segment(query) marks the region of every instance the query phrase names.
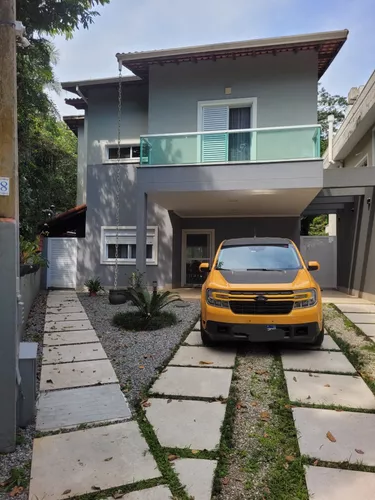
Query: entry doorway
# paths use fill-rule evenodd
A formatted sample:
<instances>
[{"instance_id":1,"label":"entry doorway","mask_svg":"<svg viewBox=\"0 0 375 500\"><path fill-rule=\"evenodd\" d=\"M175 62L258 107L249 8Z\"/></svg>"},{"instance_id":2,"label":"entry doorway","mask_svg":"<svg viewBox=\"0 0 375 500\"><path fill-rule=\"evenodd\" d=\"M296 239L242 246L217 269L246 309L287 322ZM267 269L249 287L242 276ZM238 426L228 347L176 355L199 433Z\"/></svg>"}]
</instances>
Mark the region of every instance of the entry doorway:
<instances>
[{"instance_id":1,"label":"entry doorway","mask_svg":"<svg viewBox=\"0 0 375 500\"><path fill-rule=\"evenodd\" d=\"M186 230L182 230L182 264L181 275L182 281L181 285L185 287L201 287L205 280L205 276L199 272L200 263L212 263L214 257L215 245L215 234L213 229L206 229L198 230L192 229Z\"/></svg>"}]
</instances>

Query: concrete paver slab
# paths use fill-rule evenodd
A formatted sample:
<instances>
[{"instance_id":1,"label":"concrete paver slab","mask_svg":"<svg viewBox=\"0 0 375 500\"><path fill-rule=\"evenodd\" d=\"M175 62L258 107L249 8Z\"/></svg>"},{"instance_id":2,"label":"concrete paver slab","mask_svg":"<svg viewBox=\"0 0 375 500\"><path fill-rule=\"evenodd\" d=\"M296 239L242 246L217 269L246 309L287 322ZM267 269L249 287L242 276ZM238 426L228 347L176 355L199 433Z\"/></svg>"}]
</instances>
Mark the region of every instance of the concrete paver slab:
<instances>
[{"instance_id":1,"label":"concrete paver slab","mask_svg":"<svg viewBox=\"0 0 375 500\"><path fill-rule=\"evenodd\" d=\"M310 346L306 345L306 348L310 350L325 350L340 351L340 348L330 335L326 334L324 337L324 340L321 346Z\"/></svg>"},{"instance_id":2,"label":"concrete paver slab","mask_svg":"<svg viewBox=\"0 0 375 500\"><path fill-rule=\"evenodd\" d=\"M235 362L236 352L234 349L226 348L219 348L191 346L181 346L173 358L170 362L170 365L189 366L198 366L203 368L212 367L230 368L234 366Z\"/></svg>"},{"instance_id":3,"label":"concrete paver slab","mask_svg":"<svg viewBox=\"0 0 375 500\"><path fill-rule=\"evenodd\" d=\"M36 428L40 431L48 431L75 426L85 423L89 423L107 422L115 420L130 419L131 413L118 384L111 384L110 385L51 391L41 393L37 405L37 411Z\"/></svg>"},{"instance_id":4,"label":"concrete paver slab","mask_svg":"<svg viewBox=\"0 0 375 500\"><path fill-rule=\"evenodd\" d=\"M61 331L74 330L84 330L93 329L89 320L83 320L81 321L61 321L51 322L45 323L45 332Z\"/></svg>"},{"instance_id":5,"label":"concrete paver slab","mask_svg":"<svg viewBox=\"0 0 375 500\"><path fill-rule=\"evenodd\" d=\"M45 318L45 322L58 321L71 321L84 320L88 320L88 318L85 312L66 313L64 309L58 314L49 314L47 313Z\"/></svg>"},{"instance_id":6,"label":"concrete paver slab","mask_svg":"<svg viewBox=\"0 0 375 500\"><path fill-rule=\"evenodd\" d=\"M193 331L199 331L200 333L200 321L199 319L193 328Z\"/></svg>"},{"instance_id":7,"label":"concrete paver slab","mask_svg":"<svg viewBox=\"0 0 375 500\"><path fill-rule=\"evenodd\" d=\"M41 374L40 391L59 389L79 387L104 384L118 382L117 377L109 360L97 360L95 361L89 361L72 363L68 363L57 365L44 365Z\"/></svg>"},{"instance_id":8,"label":"concrete paver slab","mask_svg":"<svg viewBox=\"0 0 375 500\"><path fill-rule=\"evenodd\" d=\"M373 304L366 304L357 303L353 304L336 304L337 307L344 313L375 313L375 305Z\"/></svg>"},{"instance_id":9,"label":"concrete paver slab","mask_svg":"<svg viewBox=\"0 0 375 500\"><path fill-rule=\"evenodd\" d=\"M311 350L304 351L298 350L282 350L282 361L284 370L296 370L311 371L349 373L356 373L355 369L343 353L338 352Z\"/></svg>"},{"instance_id":10,"label":"concrete paver slab","mask_svg":"<svg viewBox=\"0 0 375 500\"><path fill-rule=\"evenodd\" d=\"M362 500L373 500L375 489L375 473L356 471L337 469L322 467L307 466L306 469L306 481L310 497L314 500L352 500L356 498Z\"/></svg>"},{"instance_id":11,"label":"concrete paver slab","mask_svg":"<svg viewBox=\"0 0 375 500\"><path fill-rule=\"evenodd\" d=\"M185 343L194 346L203 346L200 331L195 331L194 329L188 336L185 341Z\"/></svg>"},{"instance_id":12,"label":"concrete paver slab","mask_svg":"<svg viewBox=\"0 0 375 500\"><path fill-rule=\"evenodd\" d=\"M122 497L122 500L171 500L173 497L169 489L165 485L161 485L156 487L135 491L127 494ZM110 497L105 500L113 500L113 497Z\"/></svg>"},{"instance_id":13,"label":"concrete paver slab","mask_svg":"<svg viewBox=\"0 0 375 500\"><path fill-rule=\"evenodd\" d=\"M148 449L146 442L140 433L137 422L127 422L39 438L34 440L33 456L31 473L30 498L55 500L91 493L97 489L107 489L160 476L156 463ZM63 494L68 489L69 493Z\"/></svg>"},{"instance_id":14,"label":"concrete paver slab","mask_svg":"<svg viewBox=\"0 0 375 500\"><path fill-rule=\"evenodd\" d=\"M375 436L373 431L375 427L375 414L352 412L306 408L293 408L293 414L298 436L299 447L302 455L306 455L323 461L336 462L348 461L353 463L360 462L366 465L375 466ZM325 436L329 430L335 438L337 442L332 442Z\"/></svg>"},{"instance_id":15,"label":"concrete paver slab","mask_svg":"<svg viewBox=\"0 0 375 500\"><path fill-rule=\"evenodd\" d=\"M364 333L370 337L375 337L375 324L359 324L356 326L361 329L363 333Z\"/></svg>"},{"instance_id":16,"label":"concrete paver slab","mask_svg":"<svg viewBox=\"0 0 375 500\"><path fill-rule=\"evenodd\" d=\"M375 324L375 314L367 313L346 313L345 315L355 324L357 325L366 324Z\"/></svg>"},{"instance_id":17,"label":"concrete paver slab","mask_svg":"<svg viewBox=\"0 0 375 500\"><path fill-rule=\"evenodd\" d=\"M314 374L301 372L285 371L285 376L290 400L310 404L333 405L355 408L375 409L375 397L365 383L360 377L355 377L348 375Z\"/></svg>"},{"instance_id":18,"label":"concrete paver slab","mask_svg":"<svg viewBox=\"0 0 375 500\"><path fill-rule=\"evenodd\" d=\"M62 345L75 344L95 342L100 342L94 330L80 330L78 331L57 332L45 333L43 343L45 345L53 346Z\"/></svg>"},{"instance_id":19,"label":"concrete paver slab","mask_svg":"<svg viewBox=\"0 0 375 500\"><path fill-rule=\"evenodd\" d=\"M48 316L55 315L63 313L65 314L72 313L84 313L85 311L83 307L83 306L76 304L78 305L73 305L69 306L61 305L53 306L55 307L48 306L46 310L46 313Z\"/></svg>"},{"instance_id":20,"label":"concrete paver slab","mask_svg":"<svg viewBox=\"0 0 375 500\"><path fill-rule=\"evenodd\" d=\"M64 289L62 290L49 290L48 295L51 296L65 296L72 295L77 296L75 290L71 289Z\"/></svg>"},{"instance_id":21,"label":"concrete paver slab","mask_svg":"<svg viewBox=\"0 0 375 500\"><path fill-rule=\"evenodd\" d=\"M103 359L107 359L107 356L100 342L94 343L73 345L57 346L45 346L43 349L42 365L61 363L70 363L82 361L86 361Z\"/></svg>"},{"instance_id":22,"label":"concrete paver slab","mask_svg":"<svg viewBox=\"0 0 375 500\"><path fill-rule=\"evenodd\" d=\"M47 299L47 306L50 304L64 304L69 305L77 303L77 304L81 304L81 303L76 295L72 296L48 296Z\"/></svg>"},{"instance_id":23,"label":"concrete paver slab","mask_svg":"<svg viewBox=\"0 0 375 500\"><path fill-rule=\"evenodd\" d=\"M348 303L352 304L353 303L358 303L362 304L367 303L367 304L372 303L364 299L335 290L322 290L322 299L323 303L332 303L336 304Z\"/></svg>"},{"instance_id":24,"label":"concrete paver slab","mask_svg":"<svg viewBox=\"0 0 375 500\"><path fill-rule=\"evenodd\" d=\"M147 417L154 429L160 443L164 447L169 447L186 448L204 450L213 450L217 448L219 444L221 435L220 430L225 415L226 405L219 402L191 401L185 400L171 400L163 399L151 398L147 401L152 404L146 410Z\"/></svg>"},{"instance_id":25,"label":"concrete paver slab","mask_svg":"<svg viewBox=\"0 0 375 500\"><path fill-rule=\"evenodd\" d=\"M221 396L225 398L228 397L232 374L232 370L222 369L209 369L203 370L199 368L173 367L167 367L166 371L162 374L152 387L150 393L158 393L168 395L213 398L217 398Z\"/></svg>"},{"instance_id":26,"label":"concrete paver slab","mask_svg":"<svg viewBox=\"0 0 375 500\"><path fill-rule=\"evenodd\" d=\"M180 459L173 462L175 469L179 476L180 482L187 487L186 488L189 495L196 500L211 500L212 488L214 474L217 464L216 460L190 459Z\"/></svg>"}]
</instances>

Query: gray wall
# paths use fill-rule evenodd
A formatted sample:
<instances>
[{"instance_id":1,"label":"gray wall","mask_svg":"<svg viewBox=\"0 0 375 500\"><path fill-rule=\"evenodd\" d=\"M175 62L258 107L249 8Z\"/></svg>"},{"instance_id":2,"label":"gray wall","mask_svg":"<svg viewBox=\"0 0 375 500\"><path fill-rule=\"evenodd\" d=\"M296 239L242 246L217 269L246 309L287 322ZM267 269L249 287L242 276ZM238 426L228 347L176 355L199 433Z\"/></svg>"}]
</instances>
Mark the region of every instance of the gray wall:
<instances>
[{"instance_id":1,"label":"gray wall","mask_svg":"<svg viewBox=\"0 0 375 500\"><path fill-rule=\"evenodd\" d=\"M314 50L303 53L290 53L257 57L243 57L234 61L227 59L194 63L170 64L164 66L154 65L150 67L148 134L156 134L182 132L193 132L197 130L197 101L251 97L258 97L257 127L266 127L311 124L317 123L317 54ZM224 87L232 87L232 95L224 95Z\"/></svg>"},{"instance_id":2,"label":"gray wall","mask_svg":"<svg viewBox=\"0 0 375 500\"><path fill-rule=\"evenodd\" d=\"M24 307L24 312L20 335L22 336L28 317L31 308L34 300L38 294L40 289L42 269L39 269L36 273L28 274L20 278L20 290Z\"/></svg>"},{"instance_id":3,"label":"gray wall","mask_svg":"<svg viewBox=\"0 0 375 500\"><path fill-rule=\"evenodd\" d=\"M89 165L87 171L87 199L86 228L86 239L78 239L77 287L82 287L85 280L92 277L99 276L104 286L113 286L114 278L114 265L100 264L101 226L116 226L115 214L116 208L115 202L116 190L116 165ZM147 280L149 284L156 279L160 285L170 285L172 277L171 263L172 259L172 228L168 212L159 206L150 203L148 209L148 225L159 225L158 244L158 266L147 266ZM135 184L137 167L133 165L120 165L120 184L121 188L120 201L120 226L136 226ZM129 275L135 270L135 266L125 265L119 265L119 286L126 285Z\"/></svg>"},{"instance_id":4,"label":"gray wall","mask_svg":"<svg viewBox=\"0 0 375 500\"><path fill-rule=\"evenodd\" d=\"M87 147L85 129L85 125L78 126L77 135L78 142L77 155L77 196L76 201L77 205L85 204L86 200L86 186L87 164ZM85 116L85 122L87 119Z\"/></svg>"},{"instance_id":5,"label":"gray wall","mask_svg":"<svg viewBox=\"0 0 375 500\"><path fill-rule=\"evenodd\" d=\"M356 207L354 213L349 209L338 214L337 234L338 240L338 286L344 290L362 296L371 300L375 300L375 193L373 188L366 188L365 196L356 203ZM370 206L366 203L369 198Z\"/></svg>"},{"instance_id":6,"label":"gray wall","mask_svg":"<svg viewBox=\"0 0 375 500\"><path fill-rule=\"evenodd\" d=\"M116 87L100 88L92 89L88 92L89 108L87 125L88 159L88 165L97 165L103 163L105 156L105 145L110 143L116 145L118 130L118 92ZM121 132L121 138L123 142L138 144L140 135L147 134L148 96L148 84L140 85L123 85Z\"/></svg>"},{"instance_id":7,"label":"gray wall","mask_svg":"<svg viewBox=\"0 0 375 500\"><path fill-rule=\"evenodd\" d=\"M299 248L300 241L300 217L282 217L276 218L272 217L238 218L180 218L175 214L171 214L171 219L173 227L173 273L172 280L173 286L177 287L181 286L181 269L182 229L215 229L215 242L214 246L216 251L220 243L225 239L243 237L252 237L255 235L258 237L284 237L292 239Z\"/></svg>"}]
</instances>

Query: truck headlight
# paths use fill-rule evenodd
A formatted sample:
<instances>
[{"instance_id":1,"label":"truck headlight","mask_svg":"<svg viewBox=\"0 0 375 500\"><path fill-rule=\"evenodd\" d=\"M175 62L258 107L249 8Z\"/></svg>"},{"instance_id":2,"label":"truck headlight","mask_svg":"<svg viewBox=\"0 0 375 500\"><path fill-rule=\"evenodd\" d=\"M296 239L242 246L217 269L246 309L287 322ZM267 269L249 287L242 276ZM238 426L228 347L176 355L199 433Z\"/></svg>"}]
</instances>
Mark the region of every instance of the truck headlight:
<instances>
[{"instance_id":1,"label":"truck headlight","mask_svg":"<svg viewBox=\"0 0 375 500\"><path fill-rule=\"evenodd\" d=\"M207 288L209 289L206 289L206 300L207 304L208 304L215 307L225 308L229 308L229 302L226 300L221 300L220 296L223 292L221 290L217 290L211 289Z\"/></svg>"},{"instance_id":2,"label":"truck headlight","mask_svg":"<svg viewBox=\"0 0 375 500\"><path fill-rule=\"evenodd\" d=\"M301 308L306 308L315 306L317 303L317 294L316 289L305 289L307 290L302 290L294 291L295 296L294 309Z\"/></svg>"}]
</instances>

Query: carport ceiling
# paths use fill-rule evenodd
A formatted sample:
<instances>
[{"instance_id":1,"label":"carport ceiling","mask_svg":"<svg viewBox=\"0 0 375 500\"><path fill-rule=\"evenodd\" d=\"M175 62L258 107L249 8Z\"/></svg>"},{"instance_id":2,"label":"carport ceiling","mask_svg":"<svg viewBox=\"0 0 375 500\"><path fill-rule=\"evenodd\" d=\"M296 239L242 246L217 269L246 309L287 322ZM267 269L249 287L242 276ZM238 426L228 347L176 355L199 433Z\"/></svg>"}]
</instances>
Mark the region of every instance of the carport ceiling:
<instances>
[{"instance_id":1,"label":"carport ceiling","mask_svg":"<svg viewBox=\"0 0 375 500\"><path fill-rule=\"evenodd\" d=\"M203 217L244 216L299 216L317 194L317 189L294 189L260 190L222 191L190 192L157 192L149 193L149 201L156 203L169 210L173 211L181 217Z\"/></svg>"}]
</instances>

